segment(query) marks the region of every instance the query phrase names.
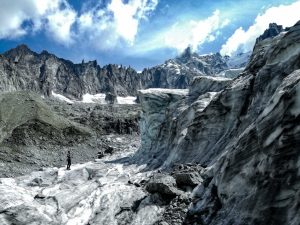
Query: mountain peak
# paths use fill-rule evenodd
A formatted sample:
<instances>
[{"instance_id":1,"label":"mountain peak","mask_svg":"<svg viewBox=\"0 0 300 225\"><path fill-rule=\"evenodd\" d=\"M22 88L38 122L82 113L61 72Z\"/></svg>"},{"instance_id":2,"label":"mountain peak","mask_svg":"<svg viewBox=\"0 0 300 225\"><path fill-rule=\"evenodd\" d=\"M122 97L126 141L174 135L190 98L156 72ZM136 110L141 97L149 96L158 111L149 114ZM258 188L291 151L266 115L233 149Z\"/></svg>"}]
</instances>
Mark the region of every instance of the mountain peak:
<instances>
[{"instance_id":1,"label":"mountain peak","mask_svg":"<svg viewBox=\"0 0 300 225\"><path fill-rule=\"evenodd\" d=\"M21 44L19 45L14 49L16 49L26 51L31 51L27 45L25 44Z\"/></svg>"},{"instance_id":2,"label":"mountain peak","mask_svg":"<svg viewBox=\"0 0 300 225\"><path fill-rule=\"evenodd\" d=\"M190 60L191 60L193 55L197 53L193 53L192 48L190 46L186 48L180 55L176 57L176 61L177 60L181 62L186 62Z\"/></svg>"},{"instance_id":3,"label":"mountain peak","mask_svg":"<svg viewBox=\"0 0 300 225\"><path fill-rule=\"evenodd\" d=\"M23 44L19 45L14 49L11 50L14 51L20 54L28 53L32 53L32 51L27 45Z\"/></svg>"},{"instance_id":4,"label":"mountain peak","mask_svg":"<svg viewBox=\"0 0 300 225\"><path fill-rule=\"evenodd\" d=\"M185 56L191 56L192 54L192 50L190 46L188 46L184 51L182 55Z\"/></svg>"},{"instance_id":5,"label":"mountain peak","mask_svg":"<svg viewBox=\"0 0 300 225\"><path fill-rule=\"evenodd\" d=\"M187 59L191 58L192 54L192 50L190 46L188 47L187 47L179 57L179 58L183 58Z\"/></svg>"},{"instance_id":6,"label":"mountain peak","mask_svg":"<svg viewBox=\"0 0 300 225\"><path fill-rule=\"evenodd\" d=\"M275 23L270 23L269 26L269 28L265 30L263 34L256 39L256 41L257 43L268 38L274 37L278 35L280 33L284 31L283 27L282 25L278 25Z\"/></svg>"},{"instance_id":7,"label":"mountain peak","mask_svg":"<svg viewBox=\"0 0 300 225\"><path fill-rule=\"evenodd\" d=\"M35 54L27 45L23 44L19 45L17 47L7 51L3 54L8 58L14 58L15 60L15 57L20 57L21 55L34 54Z\"/></svg>"}]
</instances>

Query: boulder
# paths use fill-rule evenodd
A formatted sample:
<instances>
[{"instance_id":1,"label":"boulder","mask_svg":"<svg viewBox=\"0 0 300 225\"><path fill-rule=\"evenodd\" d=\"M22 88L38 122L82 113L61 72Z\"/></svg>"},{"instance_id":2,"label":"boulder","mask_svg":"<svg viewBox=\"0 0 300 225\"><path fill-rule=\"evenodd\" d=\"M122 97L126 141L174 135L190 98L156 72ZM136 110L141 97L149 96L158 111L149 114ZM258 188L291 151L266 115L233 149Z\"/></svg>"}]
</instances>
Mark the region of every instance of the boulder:
<instances>
[{"instance_id":1,"label":"boulder","mask_svg":"<svg viewBox=\"0 0 300 225\"><path fill-rule=\"evenodd\" d=\"M106 93L105 101L109 104L116 104L117 102L117 98L116 94L114 94L110 92L108 93Z\"/></svg>"},{"instance_id":2,"label":"boulder","mask_svg":"<svg viewBox=\"0 0 300 225\"><path fill-rule=\"evenodd\" d=\"M176 181L177 185L182 186L195 186L203 182L203 180L199 173L195 171L196 172L180 172L176 173L173 175Z\"/></svg>"},{"instance_id":3,"label":"boulder","mask_svg":"<svg viewBox=\"0 0 300 225\"><path fill-rule=\"evenodd\" d=\"M146 186L146 190L151 193L158 193L162 195L173 196L180 195L181 193L181 191L180 191L175 187L176 183L175 179L172 176L164 174L156 174L151 178Z\"/></svg>"}]
</instances>

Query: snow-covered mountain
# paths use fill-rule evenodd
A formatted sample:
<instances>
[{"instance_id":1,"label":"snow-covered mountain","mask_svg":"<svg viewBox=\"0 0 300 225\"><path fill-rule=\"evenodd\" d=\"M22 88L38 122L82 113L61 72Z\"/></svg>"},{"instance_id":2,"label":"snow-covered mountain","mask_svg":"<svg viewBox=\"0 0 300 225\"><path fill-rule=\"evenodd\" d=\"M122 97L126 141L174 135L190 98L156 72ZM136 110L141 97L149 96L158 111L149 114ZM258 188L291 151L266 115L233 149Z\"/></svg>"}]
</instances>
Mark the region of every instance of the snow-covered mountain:
<instances>
[{"instance_id":1,"label":"snow-covered mountain","mask_svg":"<svg viewBox=\"0 0 300 225\"><path fill-rule=\"evenodd\" d=\"M143 88L187 88L191 83L194 77L199 76L220 76L229 78L233 78L237 76L241 72L242 72L247 63L248 63L251 52L243 53L236 55L232 57L226 56L221 56L221 54L217 53L212 54L200 55L194 52L188 47L182 54L175 58L167 60L166 62L162 64L149 69L146 69L142 72L143 76Z\"/></svg>"}]
</instances>

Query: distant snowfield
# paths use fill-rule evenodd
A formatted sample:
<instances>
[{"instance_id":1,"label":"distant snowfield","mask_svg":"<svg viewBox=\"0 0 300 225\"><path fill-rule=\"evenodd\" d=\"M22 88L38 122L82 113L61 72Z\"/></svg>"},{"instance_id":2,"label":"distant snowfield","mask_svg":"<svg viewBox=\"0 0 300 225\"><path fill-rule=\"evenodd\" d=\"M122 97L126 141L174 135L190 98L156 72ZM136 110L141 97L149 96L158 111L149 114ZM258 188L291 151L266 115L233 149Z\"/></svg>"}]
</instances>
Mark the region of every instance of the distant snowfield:
<instances>
[{"instance_id":1,"label":"distant snowfield","mask_svg":"<svg viewBox=\"0 0 300 225\"><path fill-rule=\"evenodd\" d=\"M105 100L106 94L101 93L99 94L92 95L88 93L84 94L81 101L75 101L68 98L60 94L56 93L53 91L52 90L52 95L53 97L65 102L72 104L75 103L92 103L103 104L107 104L107 102ZM132 96L123 97L119 96L117 96L117 104L136 104L136 97Z\"/></svg>"}]
</instances>

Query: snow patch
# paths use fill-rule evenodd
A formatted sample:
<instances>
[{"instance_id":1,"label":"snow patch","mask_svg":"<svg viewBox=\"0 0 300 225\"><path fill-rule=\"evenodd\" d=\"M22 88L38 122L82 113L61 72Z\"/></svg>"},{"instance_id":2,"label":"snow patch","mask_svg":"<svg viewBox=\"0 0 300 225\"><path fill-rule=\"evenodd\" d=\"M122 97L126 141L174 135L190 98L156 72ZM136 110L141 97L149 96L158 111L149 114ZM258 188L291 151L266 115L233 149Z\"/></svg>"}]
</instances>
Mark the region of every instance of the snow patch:
<instances>
[{"instance_id":1,"label":"snow patch","mask_svg":"<svg viewBox=\"0 0 300 225\"><path fill-rule=\"evenodd\" d=\"M132 96L123 97L117 96L117 103L120 104L136 104L136 97Z\"/></svg>"},{"instance_id":2,"label":"snow patch","mask_svg":"<svg viewBox=\"0 0 300 225\"><path fill-rule=\"evenodd\" d=\"M73 104L75 102L66 97L60 94L58 94L53 91L51 92L53 93L51 93L53 97L54 97L62 101L66 101L65 102Z\"/></svg>"},{"instance_id":3,"label":"snow patch","mask_svg":"<svg viewBox=\"0 0 300 225\"><path fill-rule=\"evenodd\" d=\"M95 103L106 104L106 103L105 99L106 95L101 93L99 94L92 95L88 93L87 93L82 96L82 101L80 102L85 103Z\"/></svg>"},{"instance_id":4,"label":"snow patch","mask_svg":"<svg viewBox=\"0 0 300 225\"><path fill-rule=\"evenodd\" d=\"M189 91L188 89L172 89L156 88L151 88L149 89L141 90L139 91L143 94L154 94L158 93L165 94L172 94L187 95Z\"/></svg>"},{"instance_id":5,"label":"snow patch","mask_svg":"<svg viewBox=\"0 0 300 225\"><path fill-rule=\"evenodd\" d=\"M200 79L198 80L204 79L216 81L229 81L233 79L229 78L228 78L220 76L212 77L214 76L197 76L195 77L194 77L193 81L197 80Z\"/></svg>"},{"instance_id":6,"label":"snow patch","mask_svg":"<svg viewBox=\"0 0 300 225\"><path fill-rule=\"evenodd\" d=\"M52 91L52 95L53 97L65 102L73 104L74 103L92 103L103 104L107 104L107 102L105 100L106 94L102 93L96 94L94 95L87 93L82 96L82 100L80 101L74 101L60 94L58 94ZM136 104L136 97L134 96L127 96L125 97L117 96L117 104Z\"/></svg>"}]
</instances>

